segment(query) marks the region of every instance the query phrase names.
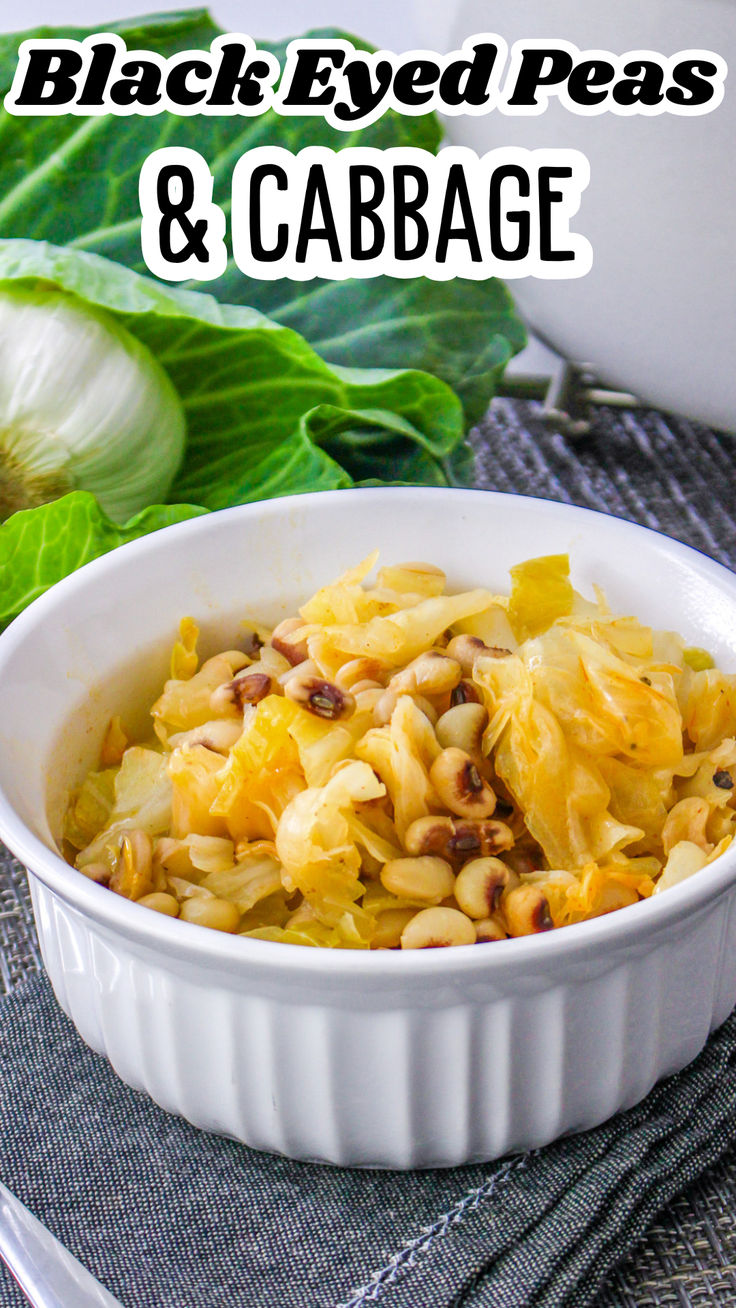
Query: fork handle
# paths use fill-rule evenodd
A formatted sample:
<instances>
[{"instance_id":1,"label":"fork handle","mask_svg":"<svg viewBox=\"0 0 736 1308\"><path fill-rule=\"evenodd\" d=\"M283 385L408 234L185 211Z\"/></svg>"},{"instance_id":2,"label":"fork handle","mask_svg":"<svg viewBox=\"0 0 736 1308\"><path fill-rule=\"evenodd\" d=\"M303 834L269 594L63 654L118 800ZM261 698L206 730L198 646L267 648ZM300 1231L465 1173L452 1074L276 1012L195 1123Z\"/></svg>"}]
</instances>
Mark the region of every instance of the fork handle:
<instances>
[{"instance_id":1,"label":"fork handle","mask_svg":"<svg viewBox=\"0 0 736 1308\"><path fill-rule=\"evenodd\" d=\"M123 1307L30 1212L4 1185L0 1182L0 1256L33 1308L115 1308Z\"/></svg>"}]
</instances>

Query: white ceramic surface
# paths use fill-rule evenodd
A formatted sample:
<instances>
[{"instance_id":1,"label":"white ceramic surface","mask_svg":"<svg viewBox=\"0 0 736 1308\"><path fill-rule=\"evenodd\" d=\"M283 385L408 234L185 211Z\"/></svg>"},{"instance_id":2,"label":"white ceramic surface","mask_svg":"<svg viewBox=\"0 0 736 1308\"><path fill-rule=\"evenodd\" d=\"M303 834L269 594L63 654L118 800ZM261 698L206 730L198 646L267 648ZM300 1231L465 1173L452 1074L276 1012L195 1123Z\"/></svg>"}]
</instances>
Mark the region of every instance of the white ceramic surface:
<instances>
[{"instance_id":1,"label":"white ceramic surface","mask_svg":"<svg viewBox=\"0 0 736 1308\"><path fill-rule=\"evenodd\" d=\"M660 897L576 927L490 946L374 954L322 951L231 937L163 917L96 886L63 863L53 845L67 791L94 763L108 717L153 696L165 675L172 635L185 612L201 620L211 647L232 639L242 616L276 620L315 588L380 544L385 561L423 557L443 565L453 586L506 586L508 566L537 553L570 550L575 584L589 593L594 581L604 586L612 603L709 647L724 667L736 667L736 577L679 544L611 518L562 505L480 492L396 489L329 493L258 504L205 517L133 543L84 568L40 599L0 637L0 835L29 868L43 957L59 1000L91 1047L105 1054L122 1078L199 1126L228 1133L256 1147L344 1164L401 1167L456 1164L546 1143L563 1132L589 1127L641 1098L658 1078L685 1065L736 1003L736 853Z\"/></svg>"},{"instance_id":2,"label":"white ceramic surface","mask_svg":"<svg viewBox=\"0 0 736 1308\"><path fill-rule=\"evenodd\" d=\"M731 0L489 0L413 0L423 45L442 50L458 49L466 37L478 32L496 32L509 43L525 38L565 38L584 50L652 50L667 55L690 49L709 49L723 56L732 68L723 103L713 113L691 118L665 114L655 117L577 116L553 101L541 116L528 118L491 113L480 117L450 117L445 123L450 140L483 152L501 145L578 148L591 163L591 181L573 226L593 243L594 269L582 280L566 282L525 279L513 282L512 292L535 328L568 357L593 363L605 379L660 406L678 410L730 431L736 429L736 259L733 252L733 214L736 209L736 97L731 83L736 67L736 4Z\"/></svg>"}]
</instances>

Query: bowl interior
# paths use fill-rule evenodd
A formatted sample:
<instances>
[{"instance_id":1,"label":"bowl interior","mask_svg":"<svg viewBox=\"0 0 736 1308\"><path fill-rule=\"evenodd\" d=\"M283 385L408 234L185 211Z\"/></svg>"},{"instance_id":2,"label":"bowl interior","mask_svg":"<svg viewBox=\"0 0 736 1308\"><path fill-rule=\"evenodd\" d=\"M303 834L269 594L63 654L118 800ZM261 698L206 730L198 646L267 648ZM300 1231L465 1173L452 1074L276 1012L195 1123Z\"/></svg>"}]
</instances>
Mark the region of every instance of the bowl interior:
<instances>
[{"instance_id":1,"label":"bowl interior","mask_svg":"<svg viewBox=\"0 0 736 1308\"><path fill-rule=\"evenodd\" d=\"M117 712L132 731L145 732L148 706L161 690L180 617L190 614L201 624L205 654L237 643L239 623L249 618L272 624L290 613L317 588L379 547L383 563L422 559L444 567L452 590L480 585L507 592L509 566L542 553L570 552L574 586L591 597L594 583L604 588L612 607L656 626L678 630L689 643L706 646L724 669L736 668L736 576L677 543L618 520L553 503L480 492L402 489L330 492L248 506L195 520L127 546L82 570L37 601L0 639L0 825L21 823L53 850L70 790L96 762L107 721Z\"/></svg>"}]
</instances>

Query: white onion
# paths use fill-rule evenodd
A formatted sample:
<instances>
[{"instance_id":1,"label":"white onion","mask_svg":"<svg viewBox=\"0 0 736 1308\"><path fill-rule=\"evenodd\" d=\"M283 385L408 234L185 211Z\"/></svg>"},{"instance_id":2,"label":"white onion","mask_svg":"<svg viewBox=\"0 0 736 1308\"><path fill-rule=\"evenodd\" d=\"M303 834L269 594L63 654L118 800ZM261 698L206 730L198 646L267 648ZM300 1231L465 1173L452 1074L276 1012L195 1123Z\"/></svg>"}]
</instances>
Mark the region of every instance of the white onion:
<instances>
[{"instance_id":1,"label":"white onion","mask_svg":"<svg viewBox=\"0 0 736 1308\"><path fill-rule=\"evenodd\" d=\"M145 506L165 499L183 454L186 426L181 402L168 376L147 348L109 315L58 289L13 288L0 290L0 519L18 508L31 507L74 489L91 491L112 520L121 522Z\"/></svg>"}]
</instances>

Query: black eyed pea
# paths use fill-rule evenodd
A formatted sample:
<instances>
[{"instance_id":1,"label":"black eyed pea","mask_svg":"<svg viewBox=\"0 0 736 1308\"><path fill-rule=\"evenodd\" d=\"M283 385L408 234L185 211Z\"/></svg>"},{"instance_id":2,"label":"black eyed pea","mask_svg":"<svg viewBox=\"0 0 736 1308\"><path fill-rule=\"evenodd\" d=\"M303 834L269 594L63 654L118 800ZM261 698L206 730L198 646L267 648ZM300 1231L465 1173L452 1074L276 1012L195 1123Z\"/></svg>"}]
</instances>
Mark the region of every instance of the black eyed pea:
<instances>
[{"instance_id":1,"label":"black eyed pea","mask_svg":"<svg viewBox=\"0 0 736 1308\"><path fill-rule=\"evenodd\" d=\"M503 899L503 915L509 934L514 937L545 932L553 928L554 924L546 897L539 887L531 884L522 884L509 892Z\"/></svg>"},{"instance_id":2,"label":"black eyed pea","mask_svg":"<svg viewBox=\"0 0 736 1308\"><path fill-rule=\"evenodd\" d=\"M416 914L416 910L412 908L406 909L385 909L377 915L375 932L371 945L371 949L395 949L400 946L402 933L409 922Z\"/></svg>"},{"instance_id":3,"label":"black eyed pea","mask_svg":"<svg viewBox=\"0 0 736 1308\"><path fill-rule=\"evenodd\" d=\"M271 675L262 671L257 671L254 667L238 675L234 680L234 686L236 701L241 708L247 705L256 704L272 692L273 682Z\"/></svg>"},{"instance_id":4,"label":"black eyed pea","mask_svg":"<svg viewBox=\"0 0 736 1308\"><path fill-rule=\"evenodd\" d=\"M441 858L433 856L421 856L395 859L386 863L381 870L380 879L384 887L399 898L420 900L429 904L438 904L453 893L455 879L451 866Z\"/></svg>"},{"instance_id":5,"label":"black eyed pea","mask_svg":"<svg viewBox=\"0 0 736 1308\"><path fill-rule=\"evenodd\" d=\"M298 668L283 687L287 697L318 717L333 721L350 717L355 710L355 700L352 694L329 681L310 672L304 673Z\"/></svg>"},{"instance_id":6,"label":"black eyed pea","mask_svg":"<svg viewBox=\"0 0 736 1308\"><path fill-rule=\"evenodd\" d=\"M243 728L242 716L235 718L219 718L203 724L188 731L174 734L169 737L169 743L172 748L177 748L183 745L202 745L212 751L226 755L239 738ZM215 695L223 688L219 687Z\"/></svg>"},{"instance_id":7,"label":"black eyed pea","mask_svg":"<svg viewBox=\"0 0 736 1308\"><path fill-rule=\"evenodd\" d=\"M252 667L240 673L232 680L217 687L210 696L210 707L216 712L229 712L242 717L246 705L256 704L272 692L272 677L266 673L254 671Z\"/></svg>"},{"instance_id":8,"label":"black eyed pea","mask_svg":"<svg viewBox=\"0 0 736 1308\"><path fill-rule=\"evenodd\" d=\"M474 919L483 920L492 915L498 908L503 894L519 885L519 877L499 859L495 857L486 857L473 860L465 864L459 872L455 885L455 897L461 910Z\"/></svg>"},{"instance_id":9,"label":"black eyed pea","mask_svg":"<svg viewBox=\"0 0 736 1308\"><path fill-rule=\"evenodd\" d=\"M479 637L466 634L461 634L452 638L447 647L447 653L460 663L464 676L472 675L473 668L476 661L480 656L498 658L507 656L512 652L505 648L489 646Z\"/></svg>"},{"instance_id":10,"label":"black eyed pea","mask_svg":"<svg viewBox=\"0 0 736 1308\"><path fill-rule=\"evenodd\" d=\"M453 826L453 833L448 844L449 854L462 865L476 854L486 856L505 851L512 847L514 840L513 832L507 824L491 819L455 819Z\"/></svg>"},{"instance_id":11,"label":"black eyed pea","mask_svg":"<svg viewBox=\"0 0 736 1308\"><path fill-rule=\"evenodd\" d=\"M488 713L484 706L478 703L468 702L455 705L445 712L438 720L436 726L436 735L439 743L444 749L457 747L476 759L481 755L481 742L483 733L488 723Z\"/></svg>"},{"instance_id":12,"label":"black eyed pea","mask_svg":"<svg viewBox=\"0 0 736 1308\"><path fill-rule=\"evenodd\" d=\"M170 917L177 917L179 914L179 904L174 895L163 892L154 892L141 898L138 902L143 906Z\"/></svg>"},{"instance_id":13,"label":"black eyed pea","mask_svg":"<svg viewBox=\"0 0 736 1308\"><path fill-rule=\"evenodd\" d=\"M472 675L474 663L479 656L489 652L489 648L481 638L467 634L461 634L453 637L449 642L447 648L447 653L459 663L464 676Z\"/></svg>"},{"instance_id":14,"label":"black eyed pea","mask_svg":"<svg viewBox=\"0 0 736 1308\"><path fill-rule=\"evenodd\" d=\"M375 722L375 709L377 704L385 692L382 687L365 686L359 689L362 683L358 683L358 687L355 687L352 693L355 699L356 713L370 713L374 715Z\"/></svg>"},{"instance_id":15,"label":"black eyed pea","mask_svg":"<svg viewBox=\"0 0 736 1308\"><path fill-rule=\"evenodd\" d=\"M278 685L283 689L289 681L294 677L322 676L322 675L315 661L311 659L305 659L298 664L287 667L278 677Z\"/></svg>"},{"instance_id":16,"label":"black eyed pea","mask_svg":"<svg viewBox=\"0 0 736 1308\"><path fill-rule=\"evenodd\" d=\"M307 659L308 653L306 642L293 640L294 633L305 626L303 619L296 617L285 619L274 628L271 635L270 644L276 651L284 656L293 667Z\"/></svg>"},{"instance_id":17,"label":"black eyed pea","mask_svg":"<svg viewBox=\"0 0 736 1308\"><path fill-rule=\"evenodd\" d=\"M343 664L335 675L335 683L343 690L355 691L358 685L364 682L368 682L373 686L383 685L382 676L386 673L385 665L378 659L367 657L358 657Z\"/></svg>"},{"instance_id":18,"label":"black eyed pea","mask_svg":"<svg viewBox=\"0 0 736 1308\"><path fill-rule=\"evenodd\" d=\"M235 932L240 922L241 912L235 903L212 896L200 896L187 899L180 906L180 918L190 923L208 927L228 933Z\"/></svg>"},{"instance_id":19,"label":"black eyed pea","mask_svg":"<svg viewBox=\"0 0 736 1308\"><path fill-rule=\"evenodd\" d=\"M241 624L243 630L242 643L246 656L253 660L257 659L264 642L256 628L246 623Z\"/></svg>"},{"instance_id":20,"label":"black eyed pea","mask_svg":"<svg viewBox=\"0 0 736 1308\"><path fill-rule=\"evenodd\" d=\"M251 658L240 650L226 650L205 661L199 671L216 671L220 674L224 673L227 677L228 669L231 677L251 664Z\"/></svg>"},{"instance_id":21,"label":"black eyed pea","mask_svg":"<svg viewBox=\"0 0 736 1308\"><path fill-rule=\"evenodd\" d=\"M439 815L419 818L410 824L405 833L404 842L407 853L413 856L433 854L440 856L447 851L455 826L453 819Z\"/></svg>"},{"instance_id":22,"label":"black eyed pea","mask_svg":"<svg viewBox=\"0 0 736 1308\"><path fill-rule=\"evenodd\" d=\"M501 921L495 915L487 918L479 920L475 922L476 930L477 944L490 943L500 941L508 938L507 932Z\"/></svg>"},{"instance_id":23,"label":"black eyed pea","mask_svg":"<svg viewBox=\"0 0 736 1308\"><path fill-rule=\"evenodd\" d=\"M438 695L450 692L458 685L462 675L460 665L443 651L432 649L419 655L389 680L389 689L399 694L403 693L427 695Z\"/></svg>"},{"instance_id":24,"label":"black eyed pea","mask_svg":"<svg viewBox=\"0 0 736 1308\"><path fill-rule=\"evenodd\" d=\"M97 884L108 886L110 881L111 873L110 867L106 864L101 862L93 862L83 865L78 869L83 875Z\"/></svg>"},{"instance_id":25,"label":"black eyed pea","mask_svg":"<svg viewBox=\"0 0 736 1308\"><path fill-rule=\"evenodd\" d=\"M450 747L442 750L431 766L430 780L443 805L459 817L489 818L493 813L496 805L495 792L482 777L472 757L464 751L455 747Z\"/></svg>"},{"instance_id":26,"label":"black eyed pea","mask_svg":"<svg viewBox=\"0 0 736 1308\"><path fill-rule=\"evenodd\" d=\"M387 725L390 721L399 699L400 694L410 692L401 692L391 687L382 690L374 705L374 720L377 726ZM438 719L437 711L426 697L415 693L412 697L416 706L423 712L430 722L434 726Z\"/></svg>"},{"instance_id":27,"label":"black eyed pea","mask_svg":"<svg viewBox=\"0 0 736 1308\"><path fill-rule=\"evenodd\" d=\"M522 844L514 847L505 857L508 864L514 871L520 874L528 874L540 870L543 865L543 856L541 848Z\"/></svg>"},{"instance_id":28,"label":"black eyed pea","mask_svg":"<svg viewBox=\"0 0 736 1308\"><path fill-rule=\"evenodd\" d=\"M500 853L510 849L514 843L513 831L504 823L493 819L464 819L437 815L416 819L407 829L404 840L405 850L412 855L436 854L444 858L454 866L460 866L472 859Z\"/></svg>"},{"instance_id":29,"label":"black eyed pea","mask_svg":"<svg viewBox=\"0 0 736 1308\"><path fill-rule=\"evenodd\" d=\"M445 947L474 944L476 940L476 930L474 924L465 914L454 908L440 907L433 907L418 911L404 929L401 936L401 949L416 949Z\"/></svg>"},{"instance_id":30,"label":"black eyed pea","mask_svg":"<svg viewBox=\"0 0 736 1308\"><path fill-rule=\"evenodd\" d=\"M462 679L451 693L451 706L453 707L469 703L482 703L482 698L481 693L472 680Z\"/></svg>"}]
</instances>

